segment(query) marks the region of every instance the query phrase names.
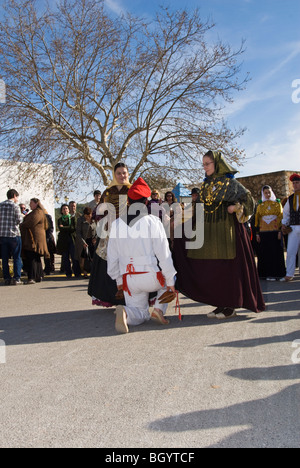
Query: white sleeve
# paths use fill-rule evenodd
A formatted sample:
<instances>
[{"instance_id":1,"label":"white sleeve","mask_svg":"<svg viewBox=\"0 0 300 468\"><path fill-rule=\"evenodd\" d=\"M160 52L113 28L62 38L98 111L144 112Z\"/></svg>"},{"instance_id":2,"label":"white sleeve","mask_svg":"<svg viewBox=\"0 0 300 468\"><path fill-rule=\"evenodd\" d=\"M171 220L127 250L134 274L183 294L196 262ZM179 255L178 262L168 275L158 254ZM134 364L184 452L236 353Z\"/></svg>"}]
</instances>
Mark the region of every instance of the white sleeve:
<instances>
[{"instance_id":1,"label":"white sleeve","mask_svg":"<svg viewBox=\"0 0 300 468\"><path fill-rule=\"evenodd\" d=\"M116 280L118 285L122 284L122 276L120 271L119 258L118 248L116 235L113 234L116 232L116 221L112 225L110 236L108 243L107 252L107 272L110 277L114 280Z\"/></svg>"},{"instance_id":2,"label":"white sleeve","mask_svg":"<svg viewBox=\"0 0 300 468\"><path fill-rule=\"evenodd\" d=\"M159 265L166 280L168 286L175 286L175 276L177 272L174 267L172 258L167 237L163 227L162 223L157 219L156 227L157 235L152 237L152 243L154 252L159 262Z\"/></svg>"},{"instance_id":3,"label":"white sleeve","mask_svg":"<svg viewBox=\"0 0 300 468\"><path fill-rule=\"evenodd\" d=\"M290 224L290 207L289 198L288 200L284 207L283 211L283 215L282 224L286 226L289 226Z\"/></svg>"}]
</instances>

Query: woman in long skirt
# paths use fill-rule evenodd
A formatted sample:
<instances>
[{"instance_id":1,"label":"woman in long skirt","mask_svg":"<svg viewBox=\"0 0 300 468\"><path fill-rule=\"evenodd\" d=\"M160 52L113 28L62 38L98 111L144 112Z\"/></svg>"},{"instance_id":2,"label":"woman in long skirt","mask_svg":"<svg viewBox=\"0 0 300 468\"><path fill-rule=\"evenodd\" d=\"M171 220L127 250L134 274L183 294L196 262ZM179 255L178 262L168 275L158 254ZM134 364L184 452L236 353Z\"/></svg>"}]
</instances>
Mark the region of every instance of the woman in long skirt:
<instances>
[{"instance_id":1,"label":"woman in long skirt","mask_svg":"<svg viewBox=\"0 0 300 468\"><path fill-rule=\"evenodd\" d=\"M97 218L100 219L97 226L97 232L99 240L98 246L94 255L92 265L92 269L89 283L88 294L92 297L93 305L107 307L111 307L115 305L124 305L125 303L123 298L118 299L116 296L118 292L116 282L111 279L107 273L107 249L111 223L123 213L127 211L127 194L130 187L128 169L124 163L118 163L114 169L114 176L113 181L109 187L104 191L101 201L97 209Z\"/></svg>"},{"instance_id":2,"label":"woman in long skirt","mask_svg":"<svg viewBox=\"0 0 300 468\"><path fill-rule=\"evenodd\" d=\"M41 260L41 256L50 257L46 239L46 231L48 228L48 224L45 209L38 198L32 198L30 201L30 207L32 211L26 216L20 226L21 230L23 254L25 267L28 275L28 280L27 284L34 284L42 281L44 274Z\"/></svg>"},{"instance_id":3,"label":"woman in long skirt","mask_svg":"<svg viewBox=\"0 0 300 468\"><path fill-rule=\"evenodd\" d=\"M203 158L203 163L206 173L206 178L200 189L199 199L204 205L204 244L202 248L186 249L186 241L184 237L174 240L173 258L177 274L177 287L183 294L196 301L214 306L215 310L208 314L209 318L225 319L235 316L237 308L245 308L255 312L260 312L266 309L257 272L254 256L249 237L243 223L253 214L254 206L254 201L250 193L239 182L234 179L235 170L225 161L220 152L209 151Z\"/></svg>"},{"instance_id":4,"label":"woman in long skirt","mask_svg":"<svg viewBox=\"0 0 300 468\"><path fill-rule=\"evenodd\" d=\"M276 199L276 197L270 186L264 186L262 190L262 197L257 209L255 221L255 226L257 230L256 240L258 245L257 251L258 259L258 271L259 277L272 281L285 277L286 273L283 244L283 236L281 230L281 223L283 215L283 209L280 200Z\"/></svg>"}]
</instances>

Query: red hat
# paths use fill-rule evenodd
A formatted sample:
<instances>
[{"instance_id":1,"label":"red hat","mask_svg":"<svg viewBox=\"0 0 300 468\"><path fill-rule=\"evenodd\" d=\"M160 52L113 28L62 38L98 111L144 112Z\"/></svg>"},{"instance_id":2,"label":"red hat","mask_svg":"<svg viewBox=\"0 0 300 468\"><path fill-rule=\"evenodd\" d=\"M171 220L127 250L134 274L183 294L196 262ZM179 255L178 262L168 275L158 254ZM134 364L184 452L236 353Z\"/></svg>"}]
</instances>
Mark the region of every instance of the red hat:
<instances>
[{"instance_id":1,"label":"red hat","mask_svg":"<svg viewBox=\"0 0 300 468\"><path fill-rule=\"evenodd\" d=\"M300 174L295 173L290 176L290 181L292 182L296 181L300 181Z\"/></svg>"},{"instance_id":2,"label":"red hat","mask_svg":"<svg viewBox=\"0 0 300 468\"><path fill-rule=\"evenodd\" d=\"M150 197L151 193L151 189L150 188L144 180L140 177L134 183L131 187L128 192L128 197L133 200L137 200Z\"/></svg>"}]
</instances>

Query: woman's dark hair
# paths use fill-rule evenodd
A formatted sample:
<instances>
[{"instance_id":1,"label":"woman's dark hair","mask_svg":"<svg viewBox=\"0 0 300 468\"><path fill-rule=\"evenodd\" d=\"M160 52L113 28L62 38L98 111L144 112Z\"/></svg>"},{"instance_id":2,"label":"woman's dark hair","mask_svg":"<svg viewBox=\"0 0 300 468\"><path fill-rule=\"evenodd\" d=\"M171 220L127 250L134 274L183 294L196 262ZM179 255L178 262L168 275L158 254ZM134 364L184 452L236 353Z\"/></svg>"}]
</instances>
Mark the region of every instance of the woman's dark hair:
<instances>
[{"instance_id":1,"label":"woman's dark hair","mask_svg":"<svg viewBox=\"0 0 300 468\"><path fill-rule=\"evenodd\" d=\"M272 190L270 186L269 185L265 185L262 190L264 191L267 190Z\"/></svg>"},{"instance_id":2,"label":"woman's dark hair","mask_svg":"<svg viewBox=\"0 0 300 468\"><path fill-rule=\"evenodd\" d=\"M92 213L92 209L89 207L85 207L83 211L83 212L84 215L88 215Z\"/></svg>"},{"instance_id":3,"label":"woman's dark hair","mask_svg":"<svg viewBox=\"0 0 300 468\"><path fill-rule=\"evenodd\" d=\"M38 208L44 211L45 211L45 209L41 202L38 198L31 198L31 202L32 201L38 206L35 208Z\"/></svg>"},{"instance_id":4,"label":"woman's dark hair","mask_svg":"<svg viewBox=\"0 0 300 468\"><path fill-rule=\"evenodd\" d=\"M31 198L30 202L31 201L32 201L36 204L37 204L41 201L37 198Z\"/></svg>"},{"instance_id":5,"label":"woman's dark hair","mask_svg":"<svg viewBox=\"0 0 300 468\"><path fill-rule=\"evenodd\" d=\"M69 208L69 205L67 204L63 204L61 207L60 211L62 215L62 211L65 206Z\"/></svg>"},{"instance_id":6,"label":"woman's dark hair","mask_svg":"<svg viewBox=\"0 0 300 468\"><path fill-rule=\"evenodd\" d=\"M114 174L118 168L126 168L128 171L128 168L126 164L122 162L121 162L117 164L116 165L114 168Z\"/></svg>"},{"instance_id":7,"label":"woman's dark hair","mask_svg":"<svg viewBox=\"0 0 300 468\"><path fill-rule=\"evenodd\" d=\"M204 155L204 157L208 157L213 161L215 160L213 152L210 150Z\"/></svg>"},{"instance_id":8,"label":"woman's dark hair","mask_svg":"<svg viewBox=\"0 0 300 468\"><path fill-rule=\"evenodd\" d=\"M167 201L167 197L170 193L172 196L172 203L175 203L176 201L176 199L174 193L170 191L167 191L165 194L165 201Z\"/></svg>"}]
</instances>

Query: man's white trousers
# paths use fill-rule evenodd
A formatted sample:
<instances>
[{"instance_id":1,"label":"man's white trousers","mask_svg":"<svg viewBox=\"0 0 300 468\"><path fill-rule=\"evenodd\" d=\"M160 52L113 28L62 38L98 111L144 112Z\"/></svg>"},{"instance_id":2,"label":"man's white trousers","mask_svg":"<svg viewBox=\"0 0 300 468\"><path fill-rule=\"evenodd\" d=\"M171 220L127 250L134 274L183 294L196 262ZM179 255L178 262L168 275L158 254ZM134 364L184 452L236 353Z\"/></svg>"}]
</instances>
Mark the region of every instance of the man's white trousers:
<instances>
[{"instance_id":1,"label":"man's white trousers","mask_svg":"<svg viewBox=\"0 0 300 468\"><path fill-rule=\"evenodd\" d=\"M298 251L299 253L300 245L300 226L292 226L293 231L289 234L288 238L287 255L286 265L287 271L286 275L289 277L293 277L295 273L296 265L296 258Z\"/></svg>"},{"instance_id":2,"label":"man's white trousers","mask_svg":"<svg viewBox=\"0 0 300 468\"><path fill-rule=\"evenodd\" d=\"M127 275L127 282L130 293L124 292L126 305L125 308L127 315L127 321L128 325L136 326L150 320L149 305L149 293L157 291L157 298L154 307L162 311L165 316L167 310L168 304L159 304L159 299L167 289L166 287L162 287L157 278L157 273L153 271L142 274Z\"/></svg>"}]
</instances>

